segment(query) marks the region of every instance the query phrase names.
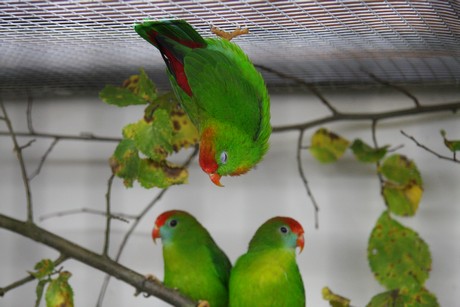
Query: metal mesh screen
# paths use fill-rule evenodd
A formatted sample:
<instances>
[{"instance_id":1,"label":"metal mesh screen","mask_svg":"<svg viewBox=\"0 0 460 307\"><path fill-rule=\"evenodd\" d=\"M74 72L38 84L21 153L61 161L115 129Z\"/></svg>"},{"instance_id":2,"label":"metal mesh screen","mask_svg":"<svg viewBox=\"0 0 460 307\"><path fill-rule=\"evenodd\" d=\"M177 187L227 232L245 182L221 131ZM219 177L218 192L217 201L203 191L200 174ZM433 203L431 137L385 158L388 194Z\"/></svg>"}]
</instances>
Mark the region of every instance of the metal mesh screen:
<instances>
[{"instance_id":1,"label":"metal mesh screen","mask_svg":"<svg viewBox=\"0 0 460 307\"><path fill-rule=\"evenodd\" d=\"M165 67L157 51L134 32L133 25L145 19L186 19L204 36L209 37L211 24L226 30L232 30L237 26L248 27L251 33L234 39L255 63L300 78L309 83L327 85L346 85L373 82L369 75L371 73L382 79L396 83L439 84L458 84L460 80L460 2L441 0L437 1L310 1L306 2L288 1L229 1L221 2L199 1L114 2L74 1L8 1L0 3L0 87L4 90L18 90L26 88L75 88L98 89L109 83L119 83L129 75L137 72L142 66L161 87L167 87ZM289 80L285 80L272 73L262 72L270 88L293 86Z\"/></svg>"}]
</instances>

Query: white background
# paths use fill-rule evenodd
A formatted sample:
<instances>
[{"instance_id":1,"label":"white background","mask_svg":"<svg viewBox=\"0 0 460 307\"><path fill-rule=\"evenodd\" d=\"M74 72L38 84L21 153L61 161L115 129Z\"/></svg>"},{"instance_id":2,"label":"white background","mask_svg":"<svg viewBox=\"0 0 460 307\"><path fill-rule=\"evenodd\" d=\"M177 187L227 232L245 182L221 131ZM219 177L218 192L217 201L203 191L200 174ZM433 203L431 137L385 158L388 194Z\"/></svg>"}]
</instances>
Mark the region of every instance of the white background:
<instances>
[{"instance_id":1,"label":"white background","mask_svg":"<svg viewBox=\"0 0 460 307\"><path fill-rule=\"evenodd\" d=\"M150 236L155 218L162 212L172 209L187 210L201 221L233 262L244 252L255 230L266 220L277 215L292 216L302 224L306 232L306 247L297 258L305 284L308 306L329 306L321 297L321 289L325 286L351 299L354 306L365 306L373 295L385 291L374 278L367 263L366 250L368 237L377 219L384 209L374 165L358 163L349 150L337 164L320 165L305 150L302 158L306 175L320 208L319 229L315 229L313 208L298 174L295 158L297 132L272 134L271 147L264 161L254 170L240 177L222 179L225 188L215 187L194 160L190 168L189 184L172 187L142 221L130 240L120 262L144 275L150 273L163 278L161 244L154 245ZM437 296L441 306L456 306L460 298L460 247L458 243L460 238L460 165L439 159L419 148L400 133L402 129L433 149L448 155L438 131L445 128L449 137L460 139L459 115L443 113L398 118L379 122L377 134L379 144L404 145L398 152L414 160L421 171L425 192L416 217L399 219L403 224L412 228L429 244L433 259L432 271L425 286ZM58 211L87 207L103 211L110 170L107 161L115 147L115 143L69 141L60 141L49 157L40 174L31 183L35 218ZM78 97L62 94L53 98L36 99L33 109L34 126L37 131L64 134L93 133L97 135L119 137L123 125L139 120L143 107L118 108L101 103L96 94ZM24 277L41 258L57 258L58 252L0 228L0 287ZM18 163L12 151L12 143L10 137L0 137L0 211L19 219L25 219L26 200ZM413 106L408 98L389 89L326 90L325 96L341 111L372 112ZM86 214L80 214L45 220L38 225L97 252L102 251L105 217ZM272 125L277 126L307 121L329 114L316 98L306 93L272 94ZM70 259L63 267L73 273L70 282L74 289L76 306L95 306L104 274ZM112 211L137 215L157 193L158 189L145 190L137 184L132 189L125 189L120 179L115 179L112 194ZM135 289L112 278L103 306L168 306L155 298L133 297ZM326 127L351 140L359 137L372 145L370 122L336 122ZM413 89L422 104L458 101L460 97L458 88ZM33 306L35 299L35 281L6 294L0 301L0 306ZM17 131L26 131L26 97L4 98L7 109ZM33 172L51 140L38 138L24 153L29 173ZM110 252L113 256L129 224L114 220ZM316 128L305 132L305 145ZM0 122L0 130L6 130L4 123ZM20 138L21 145L29 139Z\"/></svg>"}]
</instances>

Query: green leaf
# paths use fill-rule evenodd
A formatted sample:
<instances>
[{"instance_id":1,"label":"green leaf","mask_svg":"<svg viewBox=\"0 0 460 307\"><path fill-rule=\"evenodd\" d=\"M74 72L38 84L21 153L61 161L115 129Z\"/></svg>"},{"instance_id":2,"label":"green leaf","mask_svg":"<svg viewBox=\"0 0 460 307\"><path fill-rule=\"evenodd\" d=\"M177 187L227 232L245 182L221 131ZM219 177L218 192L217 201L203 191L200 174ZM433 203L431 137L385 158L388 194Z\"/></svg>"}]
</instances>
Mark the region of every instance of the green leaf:
<instances>
[{"instance_id":1,"label":"green leaf","mask_svg":"<svg viewBox=\"0 0 460 307\"><path fill-rule=\"evenodd\" d=\"M333 307L349 307L350 305L350 301L349 299L342 296L336 294L331 291L328 287L324 287L322 290L322 295L324 300L329 301L330 305Z\"/></svg>"},{"instance_id":2,"label":"green leaf","mask_svg":"<svg viewBox=\"0 0 460 307\"><path fill-rule=\"evenodd\" d=\"M362 162L375 162L379 161L386 155L388 146L386 146L378 148L374 148L365 143L360 139L355 139L351 146L352 147L350 147L354 154L357 159Z\"/></svg>"},{"instance_id":3,"label":"green leaf","mask_svg":"<svg viewBox=\"0 0 460 307\"><path fill-rule=\"evenodd\" d=\"M414 182L421 187L422 185L422 179L419 171L417 167L413 161L409 159L404 155L394 154L385 159L379 170L387 179L394 182L402 185L406 185L412 182Z\"/></svg>"},{"instance_id":4,"label":"green leaf","mask_svg":"<svg viewBox=\"0 0 460 307\"><path fill-rule=\"evenodd\" d=\"M133 182L137 177L139 171L140 161L141 161L138 154L138 151L133 140L127 139L123 139L118 145L109 161L113 174L119 177L124 179L124 185L127 187L132 187Z\"/></svg>"},{"instance_id":5,"label":"green leaf","mask_svg":"<svg viewBox=\"0 0 460 307\"><path fill-rule=\"evenodd\" d=\"M160 162L147 159L143 159L140 166L138 178L139 183L145 188L150 188L154 187L165 188L171 185L175 184L179 184L186 183L188 178L188 174L187 170L182 167L174 165L165 160Z\"/></svg>"},{"instance_id":6,"label":"green leaf","mask_svg":"<svg viewBox=\"0 0 460 307\"><path fill-rule=\"evenodd\" d=\"M389 213L386 210L380 217L371 233L368 246L368 260L372 271L376 279L384 286L388 289L405 289L412 290L421 288L428 277L431 269L431 256L428 245L420 238L416 232L402 225L398 222L392 219Z\"/></svg>"},{"instance_id":7,"label":"green leaf","mask_svg":"<svg viewBox=\"0 0 460 307\"><path fill-rule=\"evenodd\" d=\"M445 146L451 151L453 152L460 151L460 140L448 140L446 137L446 132L443 130L441 130L441 134L443 137Z\"/></svg>"},{"instance_id":8,"label":"green leaf","mask_svg":"<svg viewBox=\"0 0 460 307\"><path fill-rule=\"evenodd\" d=\"M120 87L116 87L111 85L106 85L104 89L99 92L99 98L103 101L108 104L115 105L121 107L132 105L139 105L149 103L146 100L138 96L131 91L127 88Z\"/></svg>"},{"instance_id":9,"label":"green leaf","mask_svg":"<svg viewBox=\"0 0 460 307\"><path fill-rule=\"evenodd\" d=\"M60 273L58 277L50 282L47 288L45 296L47 307L74 307L73 298L73 291L71 287L68 282L68 280L72 275L69 271L65 271Z\"/></svg>"},{"instance_id":10,"label":"green leaf","mask_svg":"<svg viewBox=\"0 0 460 307\"><path fill-rule=\"evenodd\" d=\"M37 279L41 279L48 276L54 272L55 266L53 261L49 259L44 259L40 261L34 266L35 272L28 272Z\"/></svg>"},{"instance_id":11,"label":"green leaf","mask_svg":"<svg viewBox=\"0 0 460 307\"><path fill-rule=\"evenodd\" d=\"M38 307L40 304L41 300L43 296L44 289L45 285L50 281L47 279L41 279L43 280L39 280L39 281L36 288L36 298L35 307Z\"/></svg>"},{"instance_id":12,"label":"green leaf","mask_svg":"<svg viewBox=\"0 0 460 307\"><path fill-rule=\"evenodd\" d=\"M400 216L413 216L416 212L419 206L420 201L423 193L423 188L416 183L415 182L411 182L405 185L394 184L390 182L385 182L383 186L382 194L391 212Z\"/></svg>"},{"instance_id":13,"label":"green leaf","mask_svg":"<svg viewBox=\"0 0 460 307\"><path fill-rule=\"evenodd\" d=\"M417 291L413 291L411 292L403 290L398 290L398 289L385 292L375 295L371 300L366 306L369 307L406 307L410 306L425 307L435 307L440 306L435 295L431 293L424 288L422 288Z\"/></svg>"},{"instance_id":14,"label":"green leaf","mask_svg":"<svg viewBox=\"0 0 460 307\"><path fill-rule=\"evenodd\" d=\"M159 161L163 160L172 152L173 148L171 144L173 128L167 111L162 109L157 109L154 113L151 121L147 122L143 119L142 119L136 123L125 126L123 130L123 134L125 138L134 140L136 148L145 155L153 160Z\"/></svg>"},{"instance_id":15,"label":"green leaf","mask_svg":"<svg viewBox=\"0 0 460 307\"><path fill-rule=\"evenodd\" d=\"M324 128L319 128L312 136L311 141L311 145L309 149L311 154L319 161L323 163L329 163L337 161L345 152L349 145L349 141L332 132L331 132Z\"/></svg>"},{"instance_id":16,"label":"green leaf","mask_svg":"<svg viewBox=\"0 0 460 307\"><path fill-rule=\"evenodd\" d=\"M148 76L145 72L144 69L140 69L140 73L138 78L137 89L135 92L138 96L144 99L144 100L151 101L155 100L157 97L157 92L155 84L150 80Z\"/></svg>"}]
</instances>

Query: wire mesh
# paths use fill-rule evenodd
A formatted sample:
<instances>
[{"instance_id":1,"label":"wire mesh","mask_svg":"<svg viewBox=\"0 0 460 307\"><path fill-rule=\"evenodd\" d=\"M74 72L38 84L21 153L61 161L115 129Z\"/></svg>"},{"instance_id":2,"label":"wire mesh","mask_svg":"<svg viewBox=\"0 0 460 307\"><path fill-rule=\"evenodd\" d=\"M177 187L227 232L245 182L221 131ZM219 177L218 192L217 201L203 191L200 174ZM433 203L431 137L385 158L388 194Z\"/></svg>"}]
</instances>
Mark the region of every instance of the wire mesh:
<instances>
[{"instance_id":1,"label":"wire mesh","mask_svg":"<svg viewBox=\"0 0 460 307\"><path fill-rule=\"evenodd\" d=\"M165 67L159 54L133 31L133 25L147 19L185 19L205 37L211 37L210 25L231 31L237 26L250 28L250 34L234 39L255 63L301 79L309 83L323 85L347 85L374 82L370 77L370 73L384 80L397 83L436 84L460 84L460 3L455 1L433 1L249 1L157 1L153 2L133 1L126 2L66 1L8 1L0 3L0 90L19 90L27 88L75 88L98 89L109 83L117 84L143 66L160 87L167 87ZM263 72L269 88L293 86L292 82L271 73Z\"/></svg>"}]
</instances>

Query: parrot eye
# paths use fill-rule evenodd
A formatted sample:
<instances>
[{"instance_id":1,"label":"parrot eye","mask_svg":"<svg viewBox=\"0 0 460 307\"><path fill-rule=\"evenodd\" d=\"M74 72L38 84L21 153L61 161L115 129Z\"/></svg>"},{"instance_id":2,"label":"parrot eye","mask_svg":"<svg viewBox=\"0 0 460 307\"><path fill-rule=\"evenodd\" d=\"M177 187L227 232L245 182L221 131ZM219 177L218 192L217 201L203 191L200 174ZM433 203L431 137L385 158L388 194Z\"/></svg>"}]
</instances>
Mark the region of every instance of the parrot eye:
<instances>
[{"instance_id":1,"label":"parrot eye","mask_svg":"<svg viewBox=\"0 0 460 307\"><path fill-rule=\"evenodd\" d=\"M280 227L280 232L284 234L285 234L289 231L288 230L285 226L281 226L283 227Z\"/></svg>"},{"instance_id":2,"label":"parrot eye","mask_svg":"<svg viewBox=\"0 0 460 307\"><path fill-rule=\"evenodd\" d=\"M177 220L174 219L169 222L170 227L175 227L177 224Z\"/></svg>"},{"instance_id":3,"label":"parrot eye","mask_svg":"<svg viewBox=\"0 0 460 307\"><path fill-rule=\"evenodd\" d=\"M220 156L220 160L222 164L226 164L227 160L228 157L226 152L224 151L223 151Z\"/></svg>"}]
</instances>

